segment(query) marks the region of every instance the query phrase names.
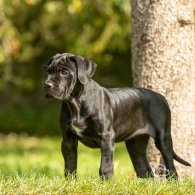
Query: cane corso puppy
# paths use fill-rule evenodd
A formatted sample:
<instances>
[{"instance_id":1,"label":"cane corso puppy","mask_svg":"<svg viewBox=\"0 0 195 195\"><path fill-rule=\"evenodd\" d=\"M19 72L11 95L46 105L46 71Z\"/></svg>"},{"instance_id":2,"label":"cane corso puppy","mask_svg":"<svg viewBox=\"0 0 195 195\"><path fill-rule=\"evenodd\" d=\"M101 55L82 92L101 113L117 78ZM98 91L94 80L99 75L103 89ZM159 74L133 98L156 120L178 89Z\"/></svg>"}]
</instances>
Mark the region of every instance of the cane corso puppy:
<instances>
[{"instance_id":1,"label":"cane corso puppy","mask_svg":"<svg viewBox=\"0 0 195 195\"><path fill-rule=\"evenodd\" d=\"M146 156L146 151L150 135L154 139L156 147L160 150L168 173L167 177L172 177L177 179L177 173L173 163L173 159L187 166L191 165L182 159L174 152L172 143L171 132L171 113L166 99L161 95L150 90L141 88L113 88L107 89L101 86L91 78L95 71L97 65L93 61L68 53L58 54L51 58L46 66L47 78L45 82L46 96L58 99L62 101L60 122L62 130L63 139L61 147L63 156L65 161L65 176L68 174L76 174L77 166L77 152L78 140L87 146L93 148L100 148L101 152L101 160L99 173L102 178L107 179L113 175L113 170L114 148L115 142L119 142L124 141L129 154L138 177L144 178L153 175L152 171Z\"/></svg>"}]
</instances>

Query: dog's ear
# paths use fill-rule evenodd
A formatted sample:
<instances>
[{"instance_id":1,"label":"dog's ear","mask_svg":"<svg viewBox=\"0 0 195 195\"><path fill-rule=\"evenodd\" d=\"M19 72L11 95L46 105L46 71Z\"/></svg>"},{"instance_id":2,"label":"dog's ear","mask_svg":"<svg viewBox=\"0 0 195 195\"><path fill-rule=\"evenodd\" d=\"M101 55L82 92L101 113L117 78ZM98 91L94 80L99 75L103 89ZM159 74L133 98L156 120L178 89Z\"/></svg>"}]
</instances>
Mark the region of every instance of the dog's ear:
<instances>
[{"instance_id":1,"label":"dog's ear","mask_svg":"<svg viewBox=\"0 0 195 195\"><path fill-rule=\"evenodd\" d=\"M79 80L82 84L86 84L93 75L97 66L97 64L90 60L84 58L80 56L72 56L68 58L72 59L71 60L75 61L77 69L77 75Z\"/></svg>"}]
</instances>

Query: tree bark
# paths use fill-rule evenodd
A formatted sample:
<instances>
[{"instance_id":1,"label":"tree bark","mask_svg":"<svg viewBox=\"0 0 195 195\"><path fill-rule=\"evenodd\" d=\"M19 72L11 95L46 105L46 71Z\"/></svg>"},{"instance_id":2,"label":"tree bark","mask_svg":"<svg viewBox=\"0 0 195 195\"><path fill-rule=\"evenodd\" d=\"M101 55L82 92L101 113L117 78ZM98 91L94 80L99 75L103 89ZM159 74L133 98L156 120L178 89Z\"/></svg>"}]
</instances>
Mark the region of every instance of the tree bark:
<instances>
[{"instance_id":1,"label":"tree bark","mask_svg":"<svg viewBox=\"0 0 195 195\"><path fill-rule=\"evenodd\" d=\"M132 54L132 64L133 80L134 86L149 88L164 95L168 101L172 112L172 129L173 147L177 154L192 164L192 167L187 167L175 162L176 168L180 176L195 174L195 68L194 35L193 1L194 0L176 0L172 1L168 0L131 0L132 7L131 16L132 40L131 38ZM154 145L150 143L149 155L149 159L153 167L156 166L159 161L159 152L154 149Z\"/></svg>"}]
</instances>

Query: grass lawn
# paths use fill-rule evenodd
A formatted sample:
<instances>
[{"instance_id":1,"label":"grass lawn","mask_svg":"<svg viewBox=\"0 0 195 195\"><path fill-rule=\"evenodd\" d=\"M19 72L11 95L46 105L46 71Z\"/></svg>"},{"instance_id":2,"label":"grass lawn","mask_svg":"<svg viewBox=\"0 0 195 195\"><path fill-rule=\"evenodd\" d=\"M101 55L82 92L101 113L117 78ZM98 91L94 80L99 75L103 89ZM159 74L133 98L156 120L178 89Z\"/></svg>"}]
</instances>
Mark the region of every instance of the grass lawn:
<instances>
[{"instance_id":1,"label":"grass lawn","mask_svg":"<svg viewBox=\"0 0 195 195\"><path fill-rule=\"evenodd\" d=\"M22 136L18 136L10 134L9 136L0 136L0 194L111 194L157 194L161 195L174 194L178 195L181 194L195 194L195 179L189 178L179 182L173 181L146 180L136 179L128 154L123 143L117 144L116 146L115 159L115 175L113 179L109 181L103 181L99 179L98 174L100 159L100 151L95 149L89 149L81 144L79 145L78 172L78 177L77 181L70 178L66 179L63 176L63 160L60 149L61 138L48 138L50 137L41 138Z\"/></svg>"}]
</instances>

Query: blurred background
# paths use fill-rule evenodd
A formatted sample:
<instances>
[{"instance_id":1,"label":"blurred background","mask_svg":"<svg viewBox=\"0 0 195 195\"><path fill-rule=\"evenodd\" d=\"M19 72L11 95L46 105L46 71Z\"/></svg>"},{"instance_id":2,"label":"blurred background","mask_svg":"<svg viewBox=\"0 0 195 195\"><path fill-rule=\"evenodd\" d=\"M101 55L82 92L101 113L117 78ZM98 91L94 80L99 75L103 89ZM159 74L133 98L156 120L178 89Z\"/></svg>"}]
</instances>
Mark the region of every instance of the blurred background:
<instances>
[{"instance_id":1,"label":"blurred background","mask_svg":"<svg viewBox=\"0 0 195 195\"><path fill-rule=\"evenodd\" d=\"M46 135L52 135L56 136L61 134L58 122L60 106L60 102L52 99L45 99L44 94L44 66L54 54L59 53L68 52L84 56L95 61L98 65L94 78L98 82L102 85L108 87L114 87L131 86L130 45L130 0L111 0L107 1L103 0L61 0L57 1L45 0L1 0L0 3L0 97L0 133L7 133L13 132L39 136Z\"/></svg>"},{"instance_id":2,"label":"blurred background","mask_svg":"<svg viewBox=\"0 0 195 195\"><path fill-rule=\"evenodd\" d=\"M68 52L80 55L93 60L98 64L94 77L95 80L105 87L120 87L132 85L131 70L130 37L130 0L24 0L0 0L0 168L0 177L22 174L45 174L48 176L59 175L63 177L63 159L60 151L61 131L58 123L60 110L60 102L53 99L45 99L44 94L44 81L45 77L44 66L54 54L59 53ZM79 150L78 163L79 173L89 173L98 176L98 172L100 157L100 151L87 148L79 144ZM134 173L130 160L123 143L119 143L116 148L115 159L115 173L122 173L128 177Z\"/></svg>"}]
</instances>

